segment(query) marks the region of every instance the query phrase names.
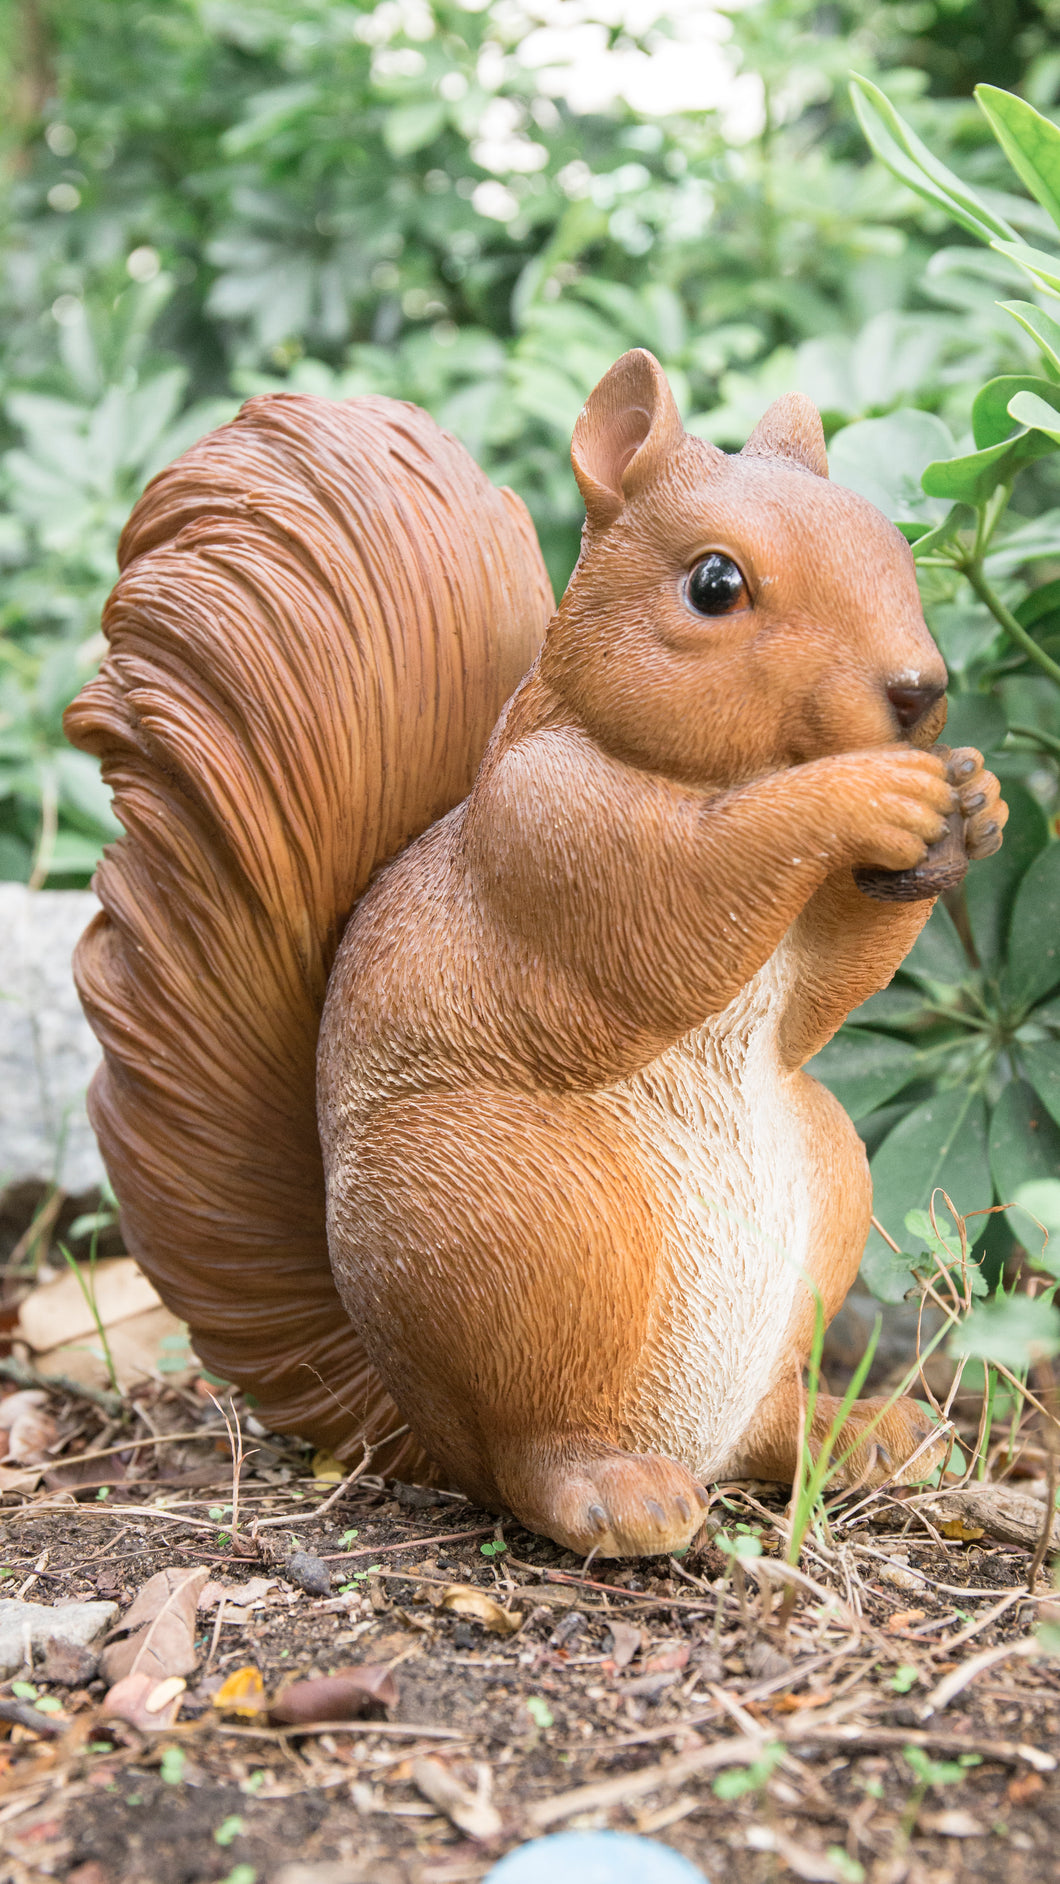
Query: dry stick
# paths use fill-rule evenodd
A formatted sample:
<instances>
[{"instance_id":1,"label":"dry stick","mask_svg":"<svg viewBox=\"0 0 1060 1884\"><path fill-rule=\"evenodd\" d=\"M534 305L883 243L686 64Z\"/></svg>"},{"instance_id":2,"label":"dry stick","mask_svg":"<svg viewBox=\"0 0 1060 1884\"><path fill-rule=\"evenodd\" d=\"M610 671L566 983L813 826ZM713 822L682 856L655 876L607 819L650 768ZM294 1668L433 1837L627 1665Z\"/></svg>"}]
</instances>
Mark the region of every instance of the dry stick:
<instances>
[{"instance_id":1,"label":"dry stick","mask_svg":"<svg viewBox=\"0 0 1060 1884\"><path fill-rule=\"evenodd\" d=\"M116 1445L66 1456L54 1455L54 1466L71 1465L92 1462L126 1452L189 1441L197 1441L215 1443L220 1436L201 1428L195 1431L159 1434L138 1440L126 1440Z\"/></svg>"},{"instance_id":2,"label":"dry stick","mask_svg":"<svg viewBox=\"0 0 1060 1884\"><path fill-rule=\"evenodd\" d=\"M326 1499L309 1514L315 1519L330 1511L348 1491L353 1484L365 1474L371 1461L383 1447L407 1433L409 1429L407 1424L371 1445L363 1441L364 1453L361 1461ZM285 1516L257 1520L251 1527L251 1539L256 1538L259 1529L288 1522Z\"/></svg>"},{"instance_id":3,"label":"dry stick","mask_svg":"<svg viewBox=\"0 0 1060 1884\"><path fill-rule=\"evenodd\" d=\"M1047 1489L1042 1529L1028 1572L1027 1585L1031 1593L1035 1590L1038 1576L1043 1567L1051 1543L1056 1501L1059 1458L1056 1433L1047 1426L1043 1435L1047 1451ZM1055 1407L1058 1403L1057 1387L1049 1361L1043 1359L1039 1364L1039 1371L1045 1382L1046 1391Z\"/></svg>"},{"instance_id":4,"label":"dry stick","mask_svg":"<svg viewBox=\"0 0 1060 1884\"><path fill-rule=\"evenodd\" d=\"M917 1716L923 1720L942 1710L982 1672L1001 1662L1012 1658L1033 1659L1044 1654L1035 1636L1029 1636L1012 1643L1004 1643L981 1651L944 1678L917 1708Z\"/></svg>"},{"instance_id":5,"label":"dry stick","mask_svg":"<svg viewBox=\"0 0 1060 1884\"><path fill-rule=\"evenodd\" d=\"M242 1428L237 1419L233 1430L233 1424L225 1408L212 1393L208 1396L224 1419L232 1458L232 1488L231 1521L228 1528L230 1537L233 1543L239 1541L239 1494L240 1478L244 1457Z\"/></svg>"},{"instance_id":6,"label":"dry stick","mask_svg":"<svg viewBox=\"0 0 1060 1884\"><path fill-rule=\"evenodd\" d=\"M977 1619L967 1625L956 1635L940 1641L931 1652L933 1656L950 1655L954 1649L958 1648L988 1627L1016 1603L1025 1600L1025 1593L1022 1588L1008 1594L991 1609Z\"/></svg>"}]
</instances>

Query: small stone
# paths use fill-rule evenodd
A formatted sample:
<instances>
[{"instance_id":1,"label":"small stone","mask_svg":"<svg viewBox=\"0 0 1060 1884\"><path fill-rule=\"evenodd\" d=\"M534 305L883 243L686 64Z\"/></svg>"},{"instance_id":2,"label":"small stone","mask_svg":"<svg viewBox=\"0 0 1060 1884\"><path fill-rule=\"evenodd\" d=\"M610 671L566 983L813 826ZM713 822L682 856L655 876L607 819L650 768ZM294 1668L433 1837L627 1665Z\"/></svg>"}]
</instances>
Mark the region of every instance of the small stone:
<instances>
[{"instance_id":1,"label":"small stone","mask_svg":"<svg viewBox=\"0 0 1060 1884\"><path fill-rule=\"evenodd\" d=\"M611 1831L565 1832L536 1840L508 1854L487 1874L482 1884L707 1884L703 1872L670 1847L639 1836Z\"/></svg>"},{"instance_id":2,"label":"small stone","mask_svg":"<svg viewBox=\"0 0 1060 1884\"><path fill-rule=\"evenodd\" d=\"M320 1557L305 1551L297 1551L286 1561L285 1574L287 1578L306 1593L313 1596L328 1596L331 1592L331 1573Z\"/></svg>"},{"instance_id":3,"label":"small stone","mask_svg":"<svg viewBox=\"0 0 1060 1884\"><path fill-rule=\"evenodd\" d=\"M55 1642L71 1647L89 1648L102 1638L118 1614L118 1605L112 1602L77 1602L48 1606L3 1598L0 1602L0 1679L7 1679L26 1665L28 1644L29 1656L45 1653L49 1644Z\"/></svg>"},{"instance_id":4,"label":"small stone","mask_svg":"<svg viewBox=\"0 0 1060 1884\"><path fill-rule=\"evenodd\" d=\"M785 1676L791 1672L793 1664L790 1659L767 1642L760 1640L752 1643L745 1653L745 1662L749 1673L757 1680L771 1680Z\"/></svg>"}]
</instances>

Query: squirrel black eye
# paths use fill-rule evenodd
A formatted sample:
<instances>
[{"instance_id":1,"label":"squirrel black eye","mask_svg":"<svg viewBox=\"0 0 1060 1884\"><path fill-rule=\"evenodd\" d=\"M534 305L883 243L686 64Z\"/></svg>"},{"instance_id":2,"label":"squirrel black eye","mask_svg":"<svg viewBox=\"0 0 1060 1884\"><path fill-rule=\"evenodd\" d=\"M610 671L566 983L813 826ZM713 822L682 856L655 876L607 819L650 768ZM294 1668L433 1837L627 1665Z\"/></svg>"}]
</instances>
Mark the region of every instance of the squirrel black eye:
<instances>
[{"instance_id":1,"label":"squirrel black eye","mask_svg":"<svg viewBox=\"0 0 1060 1884\"><path fill-rule=\"evenodd\" d=\"M745 596L744 579L737 565L728 556L715 552L708 555L693 568L688 578L686 589L688 601L698 613L708 616L719 616L730 612Z\"/></svg>"}]
</instances>

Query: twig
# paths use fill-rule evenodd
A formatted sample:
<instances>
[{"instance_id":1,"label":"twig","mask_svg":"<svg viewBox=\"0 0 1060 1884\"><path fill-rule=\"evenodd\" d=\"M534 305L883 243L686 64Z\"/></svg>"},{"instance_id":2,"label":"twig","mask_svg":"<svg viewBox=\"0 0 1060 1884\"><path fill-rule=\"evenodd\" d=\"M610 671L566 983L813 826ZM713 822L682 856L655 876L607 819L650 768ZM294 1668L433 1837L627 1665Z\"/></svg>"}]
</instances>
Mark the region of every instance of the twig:
<instances>
[{"instance_id":1,"label":"twig","mask_svg":"<svg viewBox=\"0 0 1060 1884\"><path fill-rule=\"evenodd\" d=\"M1011 1643L1005 1643L982 1650L944 1678L917 1708L918 1717L925 1721L935 1713L941 1711L981 1673L1003 1661L1013 1658L1033 1659L1042 1655L1043 1651L1035 1636L1028 1636Z\"/></svg>"},{"instance_id":2,"label":"twig","mask_svg":"<svg viewBox=\"0 0 1060 1884\"><path fill-rule=\"evenodd\" d=\"M371 1445L363 1441L364 1452L361 1460L320 1505L314 1508L311 1516L318 1518L332 1509L367 1471L372 1460L382 1448L407 1433L409 1429L407 1423ZM258 1530L269 1526L285 1524L289 1521L285 1516L256 1520L251 1529L251 1538L256 1537Z\"/></svg>"},{"instance_id":3,"label":"twig","mask_svg":"<svg viewBox=\"0 0 1060 1884\"><path fill-rule=\"evenodd\" d=\"M95 1388L63 1374L45 1375L13 1355L0 1359L0 1376L14 1381L17 1385L65 1393L73 1397L86 1399L99 1406L112 1418L120 1417L125 1403L120 1395L106 1389Z\"/></svg>"},{"instance_id":4,"label":"twig","mask_svg":"<svg viewBox=\"0 0 1060 1884\"><path fill-rule=\"evenodd\" d=\"M404 1541L365 1547L352 1551L327 1554L321 1559L325 1562L345 1561L407 1549L426 1548L441 1544L493 1536L496 1528L494 1524L456 1533L415 1538Z\"/></svg>"},{"instance_id":5,"label":"twig","mask_svg":"<svg viewBox=\"0 0 1060 1884\"><path fill-rule=\"evenodd\" d=\"M970 1623L956 1635L940 1641L932 1651L932 1655L949 1656L956 1649L979 1634L1015 1604L1025 1600L1025 1593L1022 1588L1011 1592L982 1616Z\"/></svg>"},{"instance_id":6,"label":"twig","mask_svg":"<svg viewBox=\"0 0 1060 1884\"><path fill-rule=\"evenodd\" d=\"M24 1259L41 1239L46 1236L59 1214L66 1197L66 1192L57 1186L50 1193L35 1214L29 1225L15 1244L6 1261L5 1268L9 1275L18 1270Z\"/></svg>"}]
</instances>

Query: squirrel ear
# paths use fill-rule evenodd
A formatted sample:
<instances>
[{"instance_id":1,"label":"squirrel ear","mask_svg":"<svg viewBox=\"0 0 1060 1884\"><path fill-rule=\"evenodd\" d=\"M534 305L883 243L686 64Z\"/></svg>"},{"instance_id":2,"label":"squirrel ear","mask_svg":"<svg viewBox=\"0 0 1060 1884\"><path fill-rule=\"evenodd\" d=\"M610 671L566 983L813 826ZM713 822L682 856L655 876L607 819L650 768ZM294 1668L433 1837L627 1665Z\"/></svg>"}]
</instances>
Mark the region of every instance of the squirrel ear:
<instances>
[{"instance_id":1,"label":"squirrel ear","mask_svg":"<svg viewBox=\"0 0 1060 1884\"><path fill-rule=\"evenodd\" d=\"M821 477L828 477L828 465L823 428L818 410L809 398L799 392L791 392L774 401L757 424L740 455L788 458Z\"/></svg>"},{"instance_id":2,"label":"squirrel ear","mask_svg":"<svg viewBox=\"0 0 1060 1884\"><path fill-rule=\"evenodd\" d=\"M667 380L657 360L647 350L635 349L622 356L596 386L575 424L571 450L572 464L591 528L605 528L617 517L627 500L642 488L683 438L684 430Z\"/></svg>"}]
</instances>

